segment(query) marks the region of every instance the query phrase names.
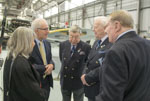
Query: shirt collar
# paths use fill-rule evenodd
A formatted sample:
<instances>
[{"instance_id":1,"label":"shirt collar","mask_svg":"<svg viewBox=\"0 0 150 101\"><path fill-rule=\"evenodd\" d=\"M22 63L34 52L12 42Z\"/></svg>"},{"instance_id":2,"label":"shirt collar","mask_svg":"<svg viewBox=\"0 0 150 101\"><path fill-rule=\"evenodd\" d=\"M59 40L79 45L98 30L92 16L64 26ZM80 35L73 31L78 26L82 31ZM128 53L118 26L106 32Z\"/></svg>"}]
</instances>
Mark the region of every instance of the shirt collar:
<instances>
[{"instance_id":1,"label":"shirt collar","mask_svg":"<svg viewBox=\"0 0 150 101\"><path fill-rule=\"evenodd\" d=\"M40 40L36 39L34 40L37 42L38 48L40 44ZM43 43L43 40L42 41Z\"/></svg>"},{"instance_id":2,"label":"shirt collar","mask_svg":"<svg viewBox=\"0 0 150 101\"><path fill-rule=\"evenodd\" d=\"M109 35L105 35L101 40L101 45L103 43L108 36Z\"/></svg>"},{"instance_id":3,"label":"shirt collar","mask_svg":"<svg viewBox=\"0 0 150 101\"><path fill-rule=\"evenodd\" d=\"M122 36L129 32L133 31L135 30L131 29L129 30L128 30L124 32L117 37L116 41Z\"/></svg>"},{"instance_id":4,"label":"shirt collar","mask_svg":"<svg viewBox=\"0 0 150 101\"><path fill-rule=\"evenodd\" d=\"M76 45L72 45L71 43L71 50L73 46L76 48L78 46Z\"/></svg>"}]
</instances>

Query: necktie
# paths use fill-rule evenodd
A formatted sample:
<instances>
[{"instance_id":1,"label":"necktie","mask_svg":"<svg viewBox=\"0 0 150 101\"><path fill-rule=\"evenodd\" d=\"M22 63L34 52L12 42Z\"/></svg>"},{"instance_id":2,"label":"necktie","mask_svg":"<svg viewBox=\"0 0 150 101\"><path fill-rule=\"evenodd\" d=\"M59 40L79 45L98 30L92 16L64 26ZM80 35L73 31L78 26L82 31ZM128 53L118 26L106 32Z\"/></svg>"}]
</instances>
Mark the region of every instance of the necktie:
<instances>
[{"instance_id":1,"label":"necktie","mask_svg":"<svg viewBox=\"0 0 150 101\"><path fill-rule=\"evenodd\" d=\"M42 59L45 66L47 62L46 61L46 57L45 52L43 46L43 42L41 40L40 43L39 50L42 57Z\"/></svg>"},{"instance_id":2,"label":"necktie","mask_svg":"<svg viewBox=\"0 0 150 101\"><path fill-rule=\"evenodd\" d=\"M75 51L75 45L73 45L71 51L71 57Z\"/></svg>"},{"instance_id":3,"label":"necktie","mask_svg":"<svg viewBox=\"0 0 150 101\"><path fill-rule=\"evenodd\" d=\"M100 46L101 42L101 40L98 40L96 47L96 51Z\"/></svg>"}]
</instances>

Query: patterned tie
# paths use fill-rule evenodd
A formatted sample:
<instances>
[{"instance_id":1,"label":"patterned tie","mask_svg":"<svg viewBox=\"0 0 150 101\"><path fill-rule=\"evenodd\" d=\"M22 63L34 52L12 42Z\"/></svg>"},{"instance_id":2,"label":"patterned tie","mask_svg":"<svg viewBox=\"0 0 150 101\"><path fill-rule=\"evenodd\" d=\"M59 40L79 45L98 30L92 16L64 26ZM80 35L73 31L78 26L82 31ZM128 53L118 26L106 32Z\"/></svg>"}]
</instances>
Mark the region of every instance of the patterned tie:
<instances>
[{"instance_id":1,"label":"patterned tie","mask_svg":"<svg viewBox=\"0 0 150 101\"><path fill-rule=\"evenodd\" d=\"M96 47L96 51L100 46L101 42L101 40L98 40Z\"/></svg>"},{"instance_id":2,"label":"patterned tie","mask_svg":"<svg viewBox=\"0 0 150 101\"><path fill-rule=\"evenodd\" d=\"M41 40L40 43L39 50L42 57L42 59L45 66L47 64L46 59L45 50L44 52L43 43Z\"/></svg>"}]
</instances>

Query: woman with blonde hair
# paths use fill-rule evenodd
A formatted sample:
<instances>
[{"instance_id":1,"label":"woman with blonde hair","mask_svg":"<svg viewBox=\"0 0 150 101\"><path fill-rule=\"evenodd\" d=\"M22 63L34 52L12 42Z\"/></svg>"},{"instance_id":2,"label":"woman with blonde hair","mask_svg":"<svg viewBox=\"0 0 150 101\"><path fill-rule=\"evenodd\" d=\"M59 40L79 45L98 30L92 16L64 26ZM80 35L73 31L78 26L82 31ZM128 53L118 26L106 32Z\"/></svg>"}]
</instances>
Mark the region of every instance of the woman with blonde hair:
<instances>
[{"instance_id":1,"label":"woman with blonde hair","mask_svg":"<svg viewBox=\"0 0 150 101\"><path fill-rule=\"evenodd\" d=\"M44 90L40 88L40 80L39 75L35 69L34 69L29 61L29 54L32 52L34 44L34 39L35 35L33 31L29 28L23 27L18 27L14 32L11 38L9 39L8 44L8 54L5 62L4 69L4 101L44 101L45 99Z\"/></svg>"}]
</instances>

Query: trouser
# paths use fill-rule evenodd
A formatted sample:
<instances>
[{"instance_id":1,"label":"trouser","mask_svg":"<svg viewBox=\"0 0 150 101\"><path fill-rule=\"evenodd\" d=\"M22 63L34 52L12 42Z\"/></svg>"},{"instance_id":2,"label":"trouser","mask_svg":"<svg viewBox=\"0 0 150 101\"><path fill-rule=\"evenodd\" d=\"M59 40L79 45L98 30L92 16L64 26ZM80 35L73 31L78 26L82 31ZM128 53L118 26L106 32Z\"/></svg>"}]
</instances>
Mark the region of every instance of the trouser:
<instances>
[{"instance_id":1,"label":"trouser","mask_svg":"<svg viewBox=\"0 0 150 101\"><path fill-rule=\"evenodd\" d=\"M46 101L48 101L50 94L50 87L43 87L44 90L45 88L45 93Z\"/></svg>"},{"instance_id":2,"label":"trouser","mask_svg":"<svg viewBox=\"0 0 150 101\"><path fill-rule=\"evenodd\" d=\"M95 98L93 99L88 98L88 101L95 101Z\"/></svg>"},{"instance_id":3,"label":"trouser","mask_svg":"<svg viewBox=\"0 0 150 101\"><path fill-rule=\"evenodd\" d=\"M82 87L81 89L75 90L67 90L61 89L62 95L63 100L61 101L71 101L71 94L73 94L73 97L74 101L83 101L84 95L84 90Z\"/></svg>"}]
</instances>

